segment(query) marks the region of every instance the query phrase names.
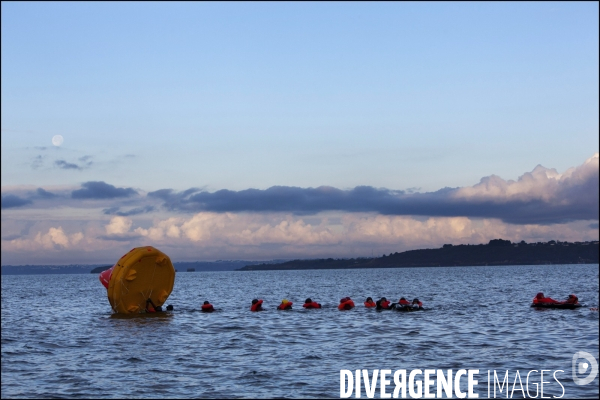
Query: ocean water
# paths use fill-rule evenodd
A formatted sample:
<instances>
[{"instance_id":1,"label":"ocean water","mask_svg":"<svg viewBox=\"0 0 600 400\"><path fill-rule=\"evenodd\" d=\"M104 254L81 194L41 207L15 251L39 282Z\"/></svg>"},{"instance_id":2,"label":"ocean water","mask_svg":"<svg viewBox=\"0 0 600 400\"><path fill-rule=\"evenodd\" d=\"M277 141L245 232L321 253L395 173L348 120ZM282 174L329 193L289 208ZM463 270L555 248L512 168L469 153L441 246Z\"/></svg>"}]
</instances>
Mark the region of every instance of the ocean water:
<instances>
[{"instance_id":1,"label":"ocean water","mask_svg":"<svg viewBox=\"0 0 600 400\"><path fill-rule=\"evenodd\" d=\"M215 272L178 273L168 304L174 304L175 312L125 318L112 315L105 291L95 275L51 275L3 276L1 298L1 398L156 398L227 397L340 398L340 369L407 369L480 369L476 391L480 398L488 398L487 370L496 370L502 378L508 369L511 390L518 369L524 385L528 370L563 370L555 375L564 387L564 398L597 398L599 390L598 377L588 385L576 385L572 378L572 356L582 350L599 359L599 313L588 308L598 306L599 274L598 265L468 267L350 270ZM397 301L399 297L420 298L427 311L406 313L366 309L361 305L367 296ZM587 307L574 310L538 310L528 307L538 291L559 299L574 292ZM544 396L561 396L563 389L550 375L545 374ZM358 306L354 310L341 312L336 308L340 298L350 296ZM250 313L249 308L252 298L263 298L266 312ZM307 296L323 304L323 310L304 310L301 306ZM203 301L209 299L218 311L207 315L198 311ZM275 310L283 297L295 302L293 311ZM540 376L530 375L529 389L533 397ZM512 397L524 397L518 386Z\"/></svg>"}]
</instances>

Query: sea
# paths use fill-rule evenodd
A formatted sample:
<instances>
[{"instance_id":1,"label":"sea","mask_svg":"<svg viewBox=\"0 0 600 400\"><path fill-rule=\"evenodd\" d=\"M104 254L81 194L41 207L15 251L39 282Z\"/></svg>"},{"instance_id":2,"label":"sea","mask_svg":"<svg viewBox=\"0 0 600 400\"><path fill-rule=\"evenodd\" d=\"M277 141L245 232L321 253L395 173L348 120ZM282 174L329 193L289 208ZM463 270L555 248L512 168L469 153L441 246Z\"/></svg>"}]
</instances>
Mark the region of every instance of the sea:
<instances>
[{"instance_id":1,"label":"sea","mask_svg":"<svg viewBox=\"0 0 600 400\"><path fill-rule=\"evenodd\" d=\"M541 397L539 391L543 382L543 397L598 398L599 376L586 385L575 382L593 374L591 361L577 358L584 352L599 360L599 265L532 265L520 266L450 267L343 270L177 272L173 291L166 303L174 305L174 312L126 317L113 314L97 274L63 275L2 275L1 306L1 398L339 398L346 381L341 381L340 370L365 370L372 378L374 370L407 370L407 377L413 370L479 370L473 390L481 399L494 396L491 387L496 387L495 398ZM426 310L409 313L368 309L362 305L367 296L397 301L401 296L420 299ZM531 300L539 291L559 300L574 292L585 306L576 310L531 309ZM338 311L337 303L348 295L357 305L351 311ZM265 312L253 313L248 310L253 298L263 299ZM323 309L306 310L301 307L307 297L323 304ZM206 299L218 310L207 315L198 310ZM293 302L292 311L275 310L283 298ZM390 383L385 393L392 394L394 386L393 376ZM467 391L466 375L460 382L461 390ZM502 393L498 391L500 381L506 382ZM379 381L374 396L381 397ZM435 383L429 390L436 393Z\"/></svg>"}]
</instances>

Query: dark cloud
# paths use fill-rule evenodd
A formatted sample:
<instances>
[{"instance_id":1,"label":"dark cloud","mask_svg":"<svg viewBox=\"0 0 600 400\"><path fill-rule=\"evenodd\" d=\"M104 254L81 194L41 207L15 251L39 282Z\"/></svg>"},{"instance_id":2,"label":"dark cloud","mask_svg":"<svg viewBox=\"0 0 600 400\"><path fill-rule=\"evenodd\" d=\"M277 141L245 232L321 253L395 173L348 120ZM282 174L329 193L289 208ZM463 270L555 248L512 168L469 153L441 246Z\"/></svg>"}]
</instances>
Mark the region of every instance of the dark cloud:
<instances>
[{"instance_id":1,"label":"dark cloud","mask_svg":"<svg viewBox=\"0 0 600 400\"><path fill-rule=\"evenodd\" d=\"M10 194L1 197L1 209L5 209L19 207L29 204L33 203L32 202L31 200L26 198L22 198L18 196Z\"/></svg>"},{"instance_id":2,"label":"dark cloud","mask_svg":"<svg viewBox=\"0 0 600 400\"><path fill-rule=\"evenodd\" d=\"M21 238L24 235L14 234L16 235L11 235L5 236L1 238L2 240L9 241Z\"/></svg>"},{"instance_id":3,"label":"dark cloud","mask_svg":"<svg viewBox=\"0 0 600 400\"><path fill-rule=\"evenodd\" d=\"M221 190L212 193L195 188L180 192L167 189L150 192L147 196L161 199L168 210L188 212L210 211L215 212L288 212L298 214L312 214L325 211L372 212L387 215L442 216L450 217L459 216L481 218L497 218L512 224L544 224L561 223L576 220L598 220L598 157L591 159L570 173L560 177L555 171L539 167L530 173L526 173L517 181L505 181L495 176L483 178L479 184L465 188L447 188L427 193L414 193L362 186L347 190L324 186L316 188L307 188L276 186L264 190L248 189L239 191Z\"/></svg>"},{"instance_id":4,"label":"dark cloud","mask_svg":"<svg viewBox=\"0 0 600 400\"><path fill-rule=\"evenodd\" d=\"M48 191L47 191L42 188L37 188L36 192L37 196L42 198L49 199L57 197L57 195Z\"/></svg>"},{"instance_id":5,"label":"dark cloud","mask_svg":"<svg viewBox=\"0 0 600 400\"><path fill-rule=\"evenodd\" d=\"M142 214L151 212L155 210L155 206L148 206L142 207L134 208L128 211L120 211L120 207L113 207L102 210L105 215L128 216Z\"/></svg>"},{"instance_id":6,"label":"dark cloud","mask_svg":"<svg viewBox=\"0 0 600 400\"><path fill-rule=\"evenodd\" d=\"M125 198L133 196L138 194L137 191L132 188L119 188L101 181L91 181L82 184L82 189L72 191L71 196L74 199L102 199Z\"/></svg>"},{"instance_id":7,"label":"dark cloud","mask_svg":"<svg viewBox=\"0 0 600 400\"><path fill-rule=\"evenodd\" d=\"M64 160L56 160L54 163L58 168L70 170L68 169L82 170L90 167L93 163L91 160L92 156L88 155L81 157L77 160L81 163L77 164L68 162Z\"/></svg>"},{"instance_id":8,"label":"dark cloud","mask_svg":"<svg viewBox=\"0 0 600 400\"><path fill-rule=\"evenodd\" d=\"M94 163L91 161L92 157L93 156L87 155L86 156L80 157L78 160L82 163L84 167L89 167Z\"/></svg>"},{"instance_id":9,"label":"dark cloud","mask_svg":"<svg viewBox=\"0 0 600 400\"><path fill-rule=\"evenodd\" d=\"M55 166L56 166L62 169L68 169L66 170L72 169L79 170L83 169L78 165L73 163L69 163L64 160L57 160L54 162Z\"/></svg>"}]
</instances>

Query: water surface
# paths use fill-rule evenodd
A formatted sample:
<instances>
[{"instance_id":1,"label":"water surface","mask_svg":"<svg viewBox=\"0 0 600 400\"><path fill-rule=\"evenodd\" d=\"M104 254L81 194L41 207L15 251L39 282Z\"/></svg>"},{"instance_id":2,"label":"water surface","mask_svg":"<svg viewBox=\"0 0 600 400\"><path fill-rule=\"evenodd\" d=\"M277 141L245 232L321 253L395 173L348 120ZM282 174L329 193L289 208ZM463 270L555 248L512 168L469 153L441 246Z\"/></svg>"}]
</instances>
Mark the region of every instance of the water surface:
<instances>
[{"instance_id":1,"label":"water surface","mask_svg":"<svg viewBox=\"0 0 600 400\"><path fill-rule=\"evenodd\" d=\"M478 395L487 398L487 370L510 370L511 382L515 372L534 369L565 370L557 376L565 388L565 397L594 398L598 396L598 379L586 386L575 385L571 377L572 355L583 350L598 358L599 316L588 308L598 307L598 265L462 267L356 270L215 272L177 273L173 293L167 301L176 311L159 316L120 318L112 316L105 289L94 275L30 275L2 277L1 391L3 398L27 397L108 398L340 397L340 369L480 369ZM361 306L367 296L397 301L400 296L421 299L428 311L412 313L380 312ZM538 291L559 299L574 292L589 307L576 310L535 310L528 306ZM336 307L340 297L351 296L358 307L342 313ZM561 396L561 387L550 377L543 396ZM252 298L262 298L267 312L251 313L248 309ZM301 306L307 296L325 305L321 310L304 310ZM274 310L284 297L294 302L294 310L282 312ZM198 311L203 301L209 299L218 311L208 315Z\"/></svg>"}]
</instances>

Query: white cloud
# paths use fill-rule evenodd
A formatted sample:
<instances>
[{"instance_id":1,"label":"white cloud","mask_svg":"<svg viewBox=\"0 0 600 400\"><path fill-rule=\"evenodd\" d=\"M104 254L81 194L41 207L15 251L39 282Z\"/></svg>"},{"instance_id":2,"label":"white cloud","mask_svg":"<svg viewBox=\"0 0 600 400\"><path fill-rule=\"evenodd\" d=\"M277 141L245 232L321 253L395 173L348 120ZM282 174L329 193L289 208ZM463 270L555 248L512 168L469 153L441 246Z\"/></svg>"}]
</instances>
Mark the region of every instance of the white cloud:
<instances>
[{"instance_id":1,"label":"white cloud","mask_svg":"<svg viewBox=\"0 0 600 400\"><path fill-rule=\"evenodd\" d=\"M177 225L182 223L182 218L168 218L168 219L156 222L155 226L148 229L146 229L139 227L133 231L141 235L149 238L153 240L162 240L165 236L169 238L179 238L181 234L181 228Z\"/></svg>"},{"instance_id":2,"label":"white cloud","mask_svg":"<svg viewBox=\"0 0 600 400\"><path fill-rule=\"evenodd\" d=\"M58 228L50 227L47 233L37 232L33 241L29 240L18 239L13 241L11 241L16 248L23 249L35 249L41 247L45 249L68 248L80 242L84 236L82 232L75 233L69 236L64 232L62 227L60 225Z\"/></svg>"},{"instance_id":3,"label":"white cloud","mask_svg":"<svg viewBox=\"0 0 600 400\"><path fill-rule=\"evenodd\" d=\"M118 235L127 233L131 227L133 222L130 218L117 216L112 218L110 222L105 228L108 235Z\"/></svg>"},{"instance_id":4,"label":"white cloud","mask_svg":"<svg viewBox=\"0 0 600 400\"><path fill-rule=\"evenodd\" d=\"M570 188L588 180L596 175L596 182L599 168L599 154L595 153L592 157L588 159L581 165L575 168L571 168L560 175L555 169L549 169L539 165L531 172L525 173L516 181L510 180L506 181L495 175L487 177L481 179L480 183L471 187L465 187L458 189L452 196L457 198L504 201L517 199L522 200L532 200L537 199L548 202L554 199L569 198L568 193Z\"/></svg>"}]
</instances>

